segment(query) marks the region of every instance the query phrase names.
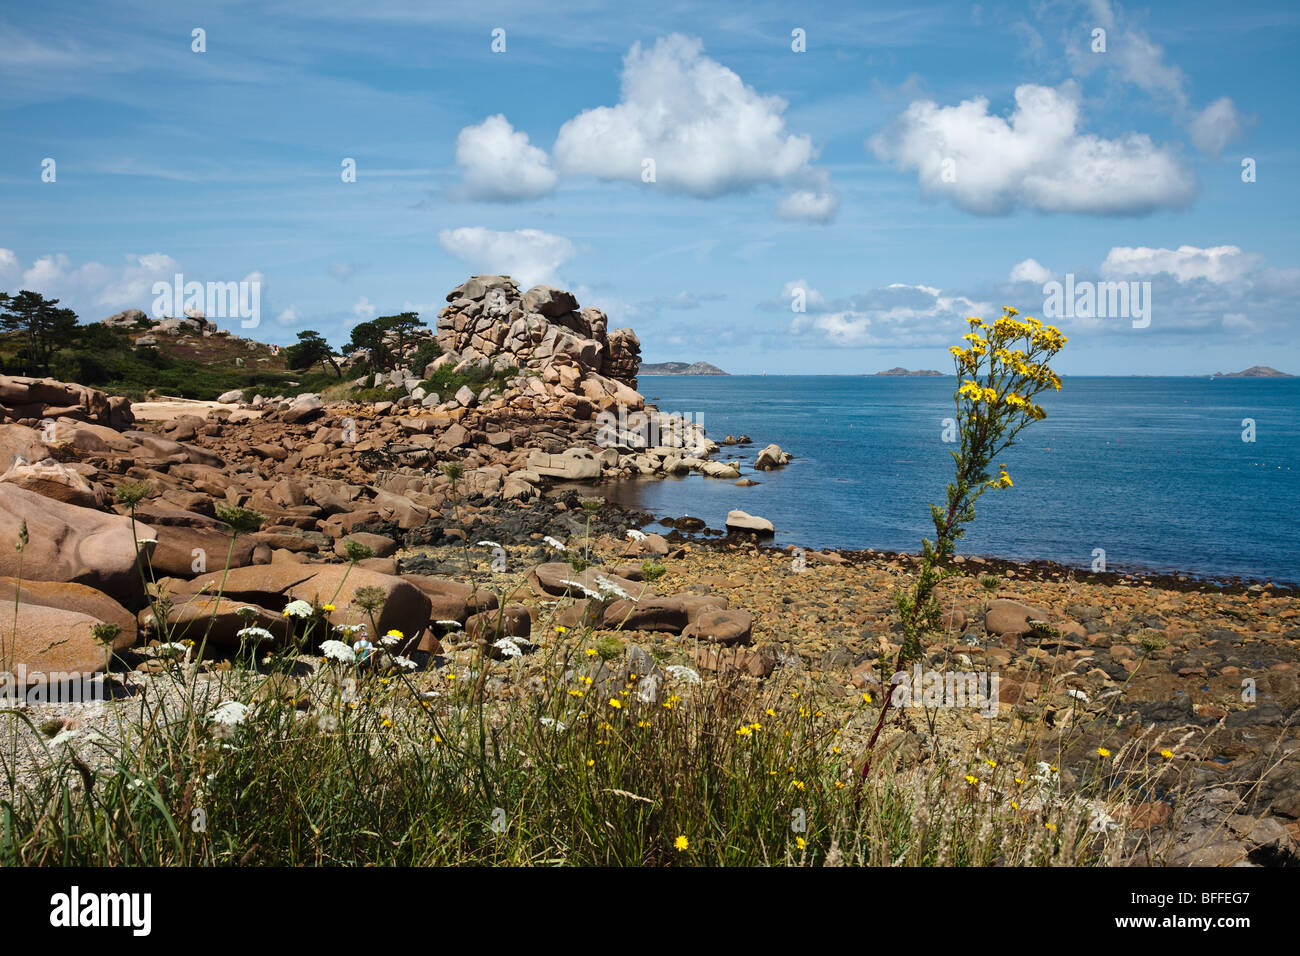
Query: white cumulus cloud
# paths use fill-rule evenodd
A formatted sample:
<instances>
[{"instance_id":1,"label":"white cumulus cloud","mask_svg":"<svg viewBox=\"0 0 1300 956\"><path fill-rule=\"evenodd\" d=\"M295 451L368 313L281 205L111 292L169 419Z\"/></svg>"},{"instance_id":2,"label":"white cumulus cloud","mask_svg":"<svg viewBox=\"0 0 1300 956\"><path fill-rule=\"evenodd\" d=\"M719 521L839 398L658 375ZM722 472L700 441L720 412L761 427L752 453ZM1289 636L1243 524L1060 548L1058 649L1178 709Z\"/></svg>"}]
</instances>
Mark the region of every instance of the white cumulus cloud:
<instances>
[{"instance_id":1,"label":"white cumulus cloud","mask_svg":"<svg viewBox=\"0 0 1300 956\"><path fill-rule=\"evenodd\" d=\"M1245 124L1231 99L1227 97L1220 97L1194 116L1189 125L1189 131L1192 141L1200 151L1212 156L1219 156L1227 145L1241 136Z\"/></svg>"},{"instance_id":2,"label":"white cumulus cloud","mask_svg":"<svg viewBox=\"0 0 1300 956\"><path fill-rule=\"evenodd\" d=\"M575 255L577 249L567 238L535 229L524 229L512 231L496 231L481 227L464 227L451 230L442 230L438 239L445 250L481 274L508 274L525 288L547 280L555 280L558 269Z\"/></svg>"},{"instance_id":3,"label":"white cumulus cloud","mask_svg":"<svg viewBox=\"0 0 1300 956\"><path fill-rule=\"evenodd\" d=\"M788 178L808 173L815 152L809 137L787 132L783 115L787 103L779 97L760 95L734 72L704 54L701 40L676 34L659 39L649 50L636 43L624 59L619 104L586 110L563 125L551 152L555 163L565 173L642 183L643 161L653 160L656 184L705 199L768 184L781 184ZM807 212L818 204L799 200L798 207Z\"/></svg>"},{"instance_id":4,"label":"white cumulus cloud","mask_svg":"<svg viewBox=\"0 0 1300 956\"><path fill-rule=\"evenodd\" d=\"M1009 276L1010 282L1023 282L1044 283L1052 277L1052 272L1033 258L1027 258L1012 267Z\"/></svg>"},{"instance_id":5,"label":"white cumulus cloud","mask_svg":"<svg viewBox=\"0 0 1300 956\"><path fill-rule=\"evenodd\" d=\"M1134 133L1113 140L1080 131L1079 88L1071 81L1055 89L1026 83L1015 90L1015 109L1007 119L990 114L988 99L980 97L944 108L929 100L914 101L892 126L868 141L876 156L902 170L917 172L920 185L928 193L945 196L967 211L987 215L1005 214L1022 205L1041 212L1105 215L1134 215L1187 205L1197 191L1193 173L1177 155L1155 145L1147 135Z\"/></svg>"},{"instance_id":6,"label":"white cumulus cloud","mask_svg":"<svg viewBox=\"0 0 1300 956\"><path fill-rule=\"evenodd\" d=\"M1184 245L1176 249L1140 247L1113 247L1099 268L1102 274L1109 277L1170 275L1181 284L1196 279L1203 279L1216 284L1224 284L1241 278L1258 266L1260 257L1245 253L1238 246L1228 245L1206 248Z\"/></svg>"},{"instance_id":7,"label":"white cumulus cloud","mask_svg":"<svg viewBox=\"0 0 1300 956\"><path fill-rule=\"evenodd\" d=\"M530 144L528 134L516 131L503 114L490 116L480 124L461 129L456 142L456 164L462 168L462 184L468 197L476 200L507 201L537 198L550 193L555 188L557 177L544 150Z\"/></svg>"}]
</instances>

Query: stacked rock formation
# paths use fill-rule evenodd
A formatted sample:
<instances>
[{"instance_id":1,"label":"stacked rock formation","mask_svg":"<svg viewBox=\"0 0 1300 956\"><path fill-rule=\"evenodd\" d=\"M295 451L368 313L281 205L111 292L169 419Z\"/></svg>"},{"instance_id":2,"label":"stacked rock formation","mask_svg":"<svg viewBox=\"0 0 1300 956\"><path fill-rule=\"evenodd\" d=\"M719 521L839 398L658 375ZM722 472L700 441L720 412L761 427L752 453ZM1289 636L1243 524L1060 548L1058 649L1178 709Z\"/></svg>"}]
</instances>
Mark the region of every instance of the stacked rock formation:
<instances>
[{"instance_id":1,"label":"stacked rock formation","mask_svg":"<svg viewBox=\"0 0 1300 956\"><path fill-rule=\"evenodd\" d=\"M438 363L487 364L493 369L518 368L536 375L525 375L517 382L538 395L549 393L561 404L575 406L581 398L600 410L620 405L639 410L645 402L636 391L636 373L639 366L640 343L632 329L607 330L607 315L593 307L581 308L571 292L540 284L522 294L510 276L474 276L447 294L448 305L439 313L438 341L446 353Z\"/></svg>"}]
</instances>

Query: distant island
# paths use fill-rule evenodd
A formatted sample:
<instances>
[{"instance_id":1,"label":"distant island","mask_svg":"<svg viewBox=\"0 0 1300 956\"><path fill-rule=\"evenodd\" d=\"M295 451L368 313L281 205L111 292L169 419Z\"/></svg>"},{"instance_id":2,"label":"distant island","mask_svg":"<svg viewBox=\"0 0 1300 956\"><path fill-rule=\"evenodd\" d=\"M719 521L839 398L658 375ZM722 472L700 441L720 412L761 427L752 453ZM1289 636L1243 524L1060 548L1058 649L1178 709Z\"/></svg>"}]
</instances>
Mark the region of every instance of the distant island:
<instances>
[{"instance_id":1,"label":"distant island","mask_svg":"<svg viewBox=\"0 0 1300 956\"><path fill-rule=\"evenodd\" d=\"M934 370L910 370L900 367L896 367L888 370L875 373L876 376L913 377L926 377L943 376L944 373Z\"/></svg>"},{"instance_id":2,"label":"distant island","mask_svg":"<svg viewBox=\"0 0 1300 956\"><path fill-rule=\"evenodd\" d=\"M1267 366L1254 366L1239 372L1233 373L1216 372L1212 377L1217 378L1283 378L1296 377L1290 374L1282 372Z\"/></svg>"},{"instance_id":3,"label":"distant island","mask_svg":"<svg viewBox=\"0 0 1300 956\"><path fill-rule=\"evenodd\" d=\"M637 376L678 376L682 375L693 376L724 376L730 374L707 362L697 362L689 364L682 362L667 362L663 363L641 363Z\"/></svg>"}]
</instances>

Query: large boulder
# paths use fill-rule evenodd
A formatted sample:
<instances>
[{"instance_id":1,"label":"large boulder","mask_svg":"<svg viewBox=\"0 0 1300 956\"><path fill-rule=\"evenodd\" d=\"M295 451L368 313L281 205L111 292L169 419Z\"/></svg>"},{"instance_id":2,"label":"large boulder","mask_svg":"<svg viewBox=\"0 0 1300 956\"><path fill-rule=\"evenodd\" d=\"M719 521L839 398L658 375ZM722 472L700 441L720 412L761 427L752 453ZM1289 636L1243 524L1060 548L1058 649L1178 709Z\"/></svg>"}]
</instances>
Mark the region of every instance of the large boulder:
<instances>
[{"instance_id":1,"label":"large boulder","mask_svg":"<svg viewBox=\"0 0 1300 956\"><path fill-rule=\"evenodd\" d=\"M774 526L770 520L753 515L741 510L737 509L729 511L725 523L728 531L741 531L761 535L774 535Z\"/></svg>"},{"instance_id":2,"label":"large boulder","mask_svg":"<svg viewBox=\"0 0 1300 956\"><path fill-rule=\"evenodd\" d=\"M776 443L768 445L758 453L755 464L755 468L761 470L771 470L785 465L790 461L792 456L788 453L783 451Z\"/></svg>"},{"instance_id":3,"label":"large boulder","mask_svg":"<svg viewBox=\"0 0 1300 956\"><path fill-rule=\"evenodd\" d=\"M464 624L472 614L497 608L499 603L496 595L486 589L448 579L418 574L403 575L403 580L413 583L430 599L431 605L429 617L431 622L454 621Z\"/></svg>"},{"instance_id":4,"label":"large boulder","mask_svg":"<svg viewBox=\"0 0 1300 956\"><path fill-rule=\"evenodd\" d=\"M554 318L566 315L578 308L578 302L570 292L547 285L536 285L523 296L523 311L530 313L537 313L547 317Z\"/></svg>"},{"instance_id":5,"label":"large boulder","mask_svg":"<svg viewBox=\"0 0 1300 956\"><path fill-rule=\"evenodd\" d=\"M156 537L154 530L140 521L133 526L129 518L58 501L9 483L0 484L0 575L21 577L29 580L74 582L98 589L131 606L143 594L143 577L137 561L137 549L147 560ZM25 521L28 542L21 553L14 547Z\"/></svg>"},{"instance_id":6,"label":"large boulder","mask_svg":"<svg viewBox=\"0 0 1300 956\"><path fill-rule=\"evenodd\" d=\"M191 639L195 645L225 650L237 649L242 641L238 632L246 628L256 627L271 632L272 638L264 646L285 645L293 632L292 624L280 615L267 609L225 596L219 598L196 594L187 599L175 600L167 606L165 627L159 627L155 607L147 607L138 613L139 626L157 638L173 642Z\"/></svg>"},{"instance_id":7,"label":"large boulder","mask_svg":"<svg viewBox=\"0 0 1300 956\"><path fill-rule=\"evenodd\" d=\"M102 391L76 383L64 383L51 378L36 378L0 375L0 405L9 410L15 418L67 417L94 422L116 428L130 427L133 422L129 401L119 397L111 398Z\"/></svg>"},{"instance_id":8,"label":"large boulder","mask_svg":"<svg viewBox=\"0 0 1300 956\"><path fill-rule=\"evenodd\" d=\"M376 637L396 628L407 638L419 637L429 622L431 601L420 589L403 578L343 564L323 565L291 564L287 563L237 568L227 572L212 572L181 584L179 593L216 593L223 585L222 596L280 611L292 600L303 600L318 606L332 604L337 609L328 616L333 625L363 625L371 631L371 613L355 602L360 589L375 589L379 600L374 612Z\"/></svg>"},{"instance_id":9,"label":"large boulder","mask_svg":"<svg viewBox=\"0 0 1300 956\"><path fill-rule=\"evenodd\" d=\"M991 634L1021 634L1031 631L1029 620L1048 620L1048 611L1008 599L995 599L989 603L985 616L985 628Z\"/></svg>"},{"instance_id":10,"label":"large boulder","mask_svg":"<svg viewBox=\"0 0 1300 956\"><path fill-rule=\"evenodd\" d=\"M105 622L93 616L78 611L40 605L21 604L13 611L0 615L0 644L5 648L5 660L0 663L0 670L17 675L20 664L26 671L26 684L60 680L60 673L67 680L84 677L104 670L106 662L105 648L94 640L95 627ZM38 671L44 679L33 674Z\"/></svg>"},{"instance_id":11,"label":"large boulder","mask_svg":"<svg viewBox=\"0 0 1300 956\"><path fill-rule=\"evenodd\" d=\"M531 452L527 460L527 469L539 475L554 477L570 480L590 480L599 478L601 474L601 464L594 450L586 448L571 448L561 454L549 454L539 451Z\"/></svg>"},{"instance_id":12,"label":"large boulder","mask_svg":"<svg viewBox=\"0 0 1300 956\"><path fill-rule=\"evenodd\" d=\"M752 615L748 611L741 609L708 609L700 612L682 631L682 637L694 638L713 643L726 645L749 644L752 638Z\"/></svg>"},{"instance_id":13,"label":"large boulder","mask_svg":"<svg viewBox=\"0 0 1300 956\"><path fill-rule=\"evenodd\" d=\"M44 442L41 432L26 426L15 424L0 425L0 469L8 469L19 457L27 462L41 461L49 456L49 449Z\"/></svg>"},{"instance_id":14,"label":"large boulder","mask_svg":"<svg viewBox=\"0 0 1300 956\"><path fill-rule=\"evenodd\" d=\"M52 499L86 508L102 508L108 505L108 497L105 491L92 485L85 477L73 469L52 459L32 464L17 461L0 476L0 483L9 483Z\"/></svg>"},{"instance_id":15,"label":"large boulder","mask_svg":"<svg viewBox=\"0 0 1300 956\"><path fill-rule=\"evenodd\" d=\"M136 617L112 597L91 587L74 583L37 581L26 579L20 581L13 577L0 577L0 612L12 615L13 604L54 608L86 615L104 623L117 625L121 630L113 643L113 649L118 652L134 644L137 637Z\"/></svg>"}]
</instances>

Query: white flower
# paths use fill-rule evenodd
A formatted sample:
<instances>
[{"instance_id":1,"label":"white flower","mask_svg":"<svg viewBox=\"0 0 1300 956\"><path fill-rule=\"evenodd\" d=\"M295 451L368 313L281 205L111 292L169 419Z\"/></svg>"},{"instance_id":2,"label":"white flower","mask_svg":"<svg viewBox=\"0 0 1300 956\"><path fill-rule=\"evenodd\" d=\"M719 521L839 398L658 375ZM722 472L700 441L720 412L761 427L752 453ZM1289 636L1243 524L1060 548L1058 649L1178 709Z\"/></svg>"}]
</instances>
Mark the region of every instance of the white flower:
<instances>
[{"instance_id":1,"label":"white flower","mask_svg":"<svg viewBox=\"0 0 1300 956\"><path fill-rule=\"evenodd\" d=\"M332 640L322 642L321 651L327 659L350 664L356 662L356 655L351 647L340 641Z\"/></svg>"},{"instance_id":2,"label":"white flower","mask_svg":"<svg viewBox=\"0 0 1300 956\"><path fill-rule=\"evenodd\" d=\"M351 635L359 633L364 633L365 629L365 624L353 624L351 625L334 625L334 631L346 635Z\"/></svg>"},{"instance_id":3,"label":"white flower","mask_svg":"<svg viewBox=\"0 0 1300 956\"><path fill-rule=\"evenodd\" d=\"M1118 824L1103 807L1094 804L1091 808L1088 825L1088 832L1104 833L1117 828Z\"/></svg>"},{"instance_id":4,"label":"white flower","mask_svg":"<svg viewBox=\"0 0 1300 956\"><path fill-rule=\"evenodd\" d=\"M1080 690L1074 689L1068 689L1067 694L1071 697L1078 699L1085 703L1089 703L1089 698L1087 694Z\"/></svg>"},{"instance_id":5,"label":"white flower","mask_svg":"<svg viewBox=\"0 0 1300 956\"><path fill-rule=\"evenodd\" d=\"M66 729L61 731L50 740L50 747L55 748L69 745L70 740L78 735L78 731L74 729Z\"/></svg>"},{"instance_id":6,"label":"white flower","mask_svg":"<svg viewBox=\"0 0 1300 956\"><path fill-rule=\"evenodd\" d=\"M613 594L626 599L632 599L626 590L612 581L602 575L597 574L594 579L597 586L604 595Z\"/></svg>"},{"instance_id":7,"label":"white flower","mask_svg":"<svg viewBox=\"0 0 1300 956\"><path fill-rule=\"evenodd\" d=\"M540 717L540 723L544 726L550 727L556 732L561 732L566 729L566 725L562 722L550 717Z\"/></svg>"},{"instance_id":8,"label":"white flower","mask_svg":"<svg viewBox=\"0 0 1300 956\"><path fill-rule=\"evenodd\" d=\"M521 639L513 636L507 636L495 642L492 646L501 652L505 657L518 657L522 656L522 651L519 645Z\"/></svg>"},{"instance_id":9,"label":"white flower","mask_svg":"<svg viewBox=\"0 0 1300 956\"><path fill-rule=\"evenodd\" d=\"M249 706L236 701L225 701L218 705L208 717L215 723L228 727L234 727L242 724L249 714Z\"/></svg>"},{"instance_id":10,"label":"white flower","mask_svg":"<svg viewBox=\"0 0 1300 956\"><path fill-rule=\"evenodd\" d=\"M391 634L387 634L379 639L380 644L385 647L391 647L401 642L403 638Z\"/></svg>"},{"instance_id":11,"label":"white flower","mask_svg":"<svg viewBox=\"0 0 1300 956\"><path fill-rule=\"evenodd\" d=\"M309 602L302 600L293 600L286 606L282 612L284 616L304 619L312 616L314 612L314 608Z\"/></svg>"},{"instance_id":12,"label":"white flower","mask_svg":"<svg viewBox=\"0 0 1300 956\"><path fill-rule=\"evenodd\" d=\"M683 665L670 665L665 668L666 673L675 679L690 684L702 684L701 676L694 670Z\"/></svg>"},{"instance_id":13,"label":"white flower","mask_svg":"<svg viewBox=\"0 0 1300 956\"><path fill-rule=\"evenodd\" d=\"M479 546L484 546L494 548L500 548L502 547L499 543L487 540L483 540L476 543Z\"/></svg>"},{"instance_id":14,"label":"white flower","mask_svg":"<svg viewBox=\"0 0 1300 956\"><path fill-rule=\"evenodd\" d=\"M636 529L629 529L626 533L627 537L632 540L638 542L646 540L647 536L642 532Z\"/></svg>"},{"instance_id":15,"label":"white flower","mask_svg":"<svg viewBox=\"0 0 1300 956\"><path fill-rule=\"evenodd\" d=\"M274 639L274 635L268 630L264 628L255 626L241 629L237 633L237 637L243 640L251 640L258 641Z\"/></svg>"},{"instance_id":16,"label":"white flower","mask_svg":"<svg viewBox=\"0 0 1300 956\"><path fill-rule=\"evenodd\" d=\"M188 651L188 647L184 644L179 642L170 642L161 644L154 649L155 655L159 657L178 657L183 655Z\"/></svg>"},{"instance_id":17,"label":"white flower","mask_svg":"<svg viewBox=\"0 0 1300 956\"><path fill-rule=\"evenodd\" d=\"M602 598L602 594L598 591L593 590L582 583L571 579L565 579L559 583L581 590L587 597L598 600Z\"/></svg>"},{"instance_id":18,"label":"white flower","mask_svg":"<svg viewBox=\"0 0 1300 956\"><path fill-rule=\"evenodd\" d=\"M146 781L142 778L136 778L127 783L127 791L133 791L145 785Z\"/></svg>"},{"instance_id":19,"label":"white flower","mask_svg":"<svg viewBox=\"0 0 1300 956\"><path fill-rule=\"evenodd\" d=\"M548 535L543 539L546 544L558 551L567 551L566 547L559 541L553 537Z\"/></svg>"},{"instance_id":20,"label":"white flower","mask_svg":"<svg viewBox=\"0 0 1300 956\"><path fill-rule=\"evenodd\" d=\"M442 626L454 628L461 628L462 624L458 621L454 620L448 620L444 619L442 620L438 620L433 623Z\"/></svg>"},{"instance_id":21,"label":"white flower","mask_svg":"<svg viewBox=\"0 0 1300 956\"><path fill-rule=\"evenodd\" d=\"M416 662L404 656L396 655L393 660L397 667L404 670L415 670L419 667Z\"/></svg>"}]
</instances>

